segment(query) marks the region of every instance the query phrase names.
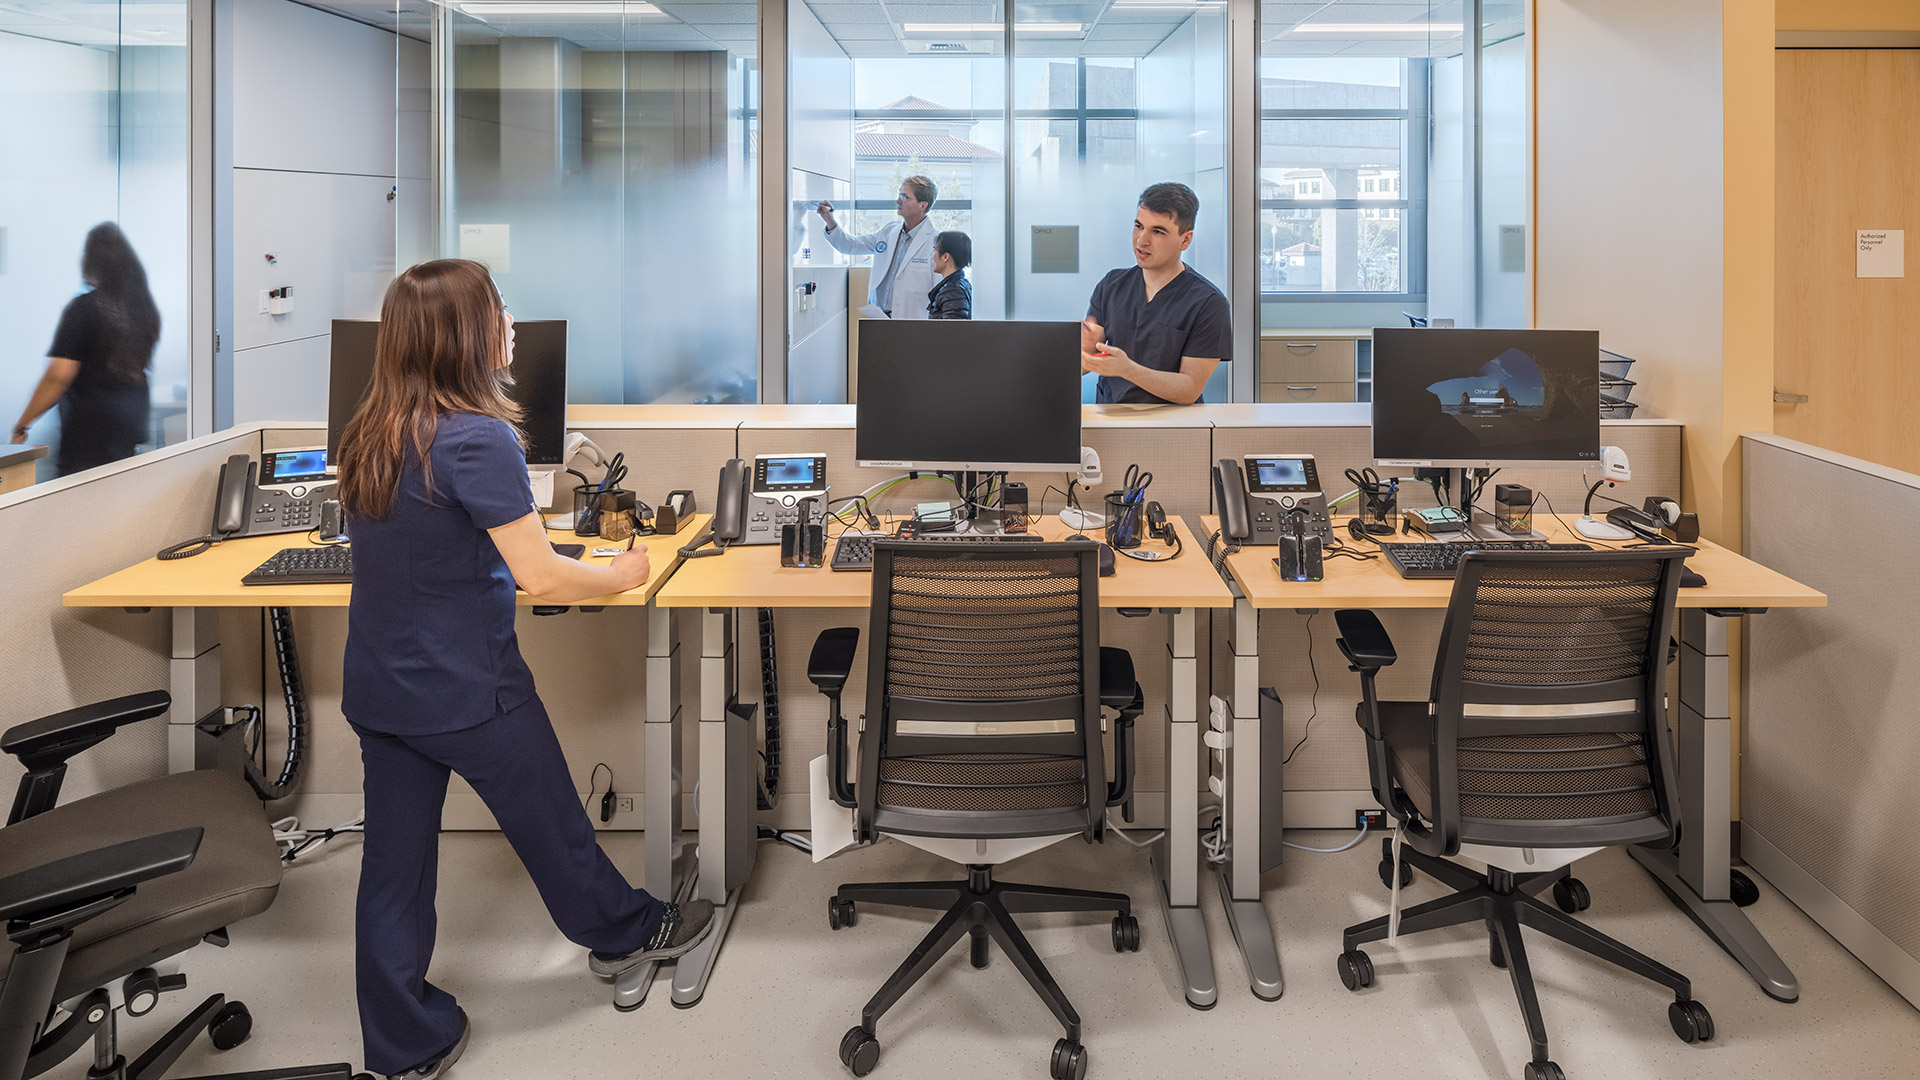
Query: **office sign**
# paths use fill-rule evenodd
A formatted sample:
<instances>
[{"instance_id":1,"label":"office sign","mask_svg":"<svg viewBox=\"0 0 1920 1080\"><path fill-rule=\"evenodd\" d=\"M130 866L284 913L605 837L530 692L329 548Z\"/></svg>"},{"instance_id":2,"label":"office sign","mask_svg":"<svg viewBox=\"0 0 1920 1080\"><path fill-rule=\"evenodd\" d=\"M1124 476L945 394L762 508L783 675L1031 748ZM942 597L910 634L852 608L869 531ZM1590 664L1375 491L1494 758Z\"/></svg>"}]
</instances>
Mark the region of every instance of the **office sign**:
<instances>
[{"instance_id":1,"label":"office sign","mask_svg":"<svg viewBox=\"0 0 1920 1080\"><path fill-rule=\"evenodd\" d=\"M1904 278L1904 230L1858 230L1856 278Z\"/></svg>"}]
</instances>

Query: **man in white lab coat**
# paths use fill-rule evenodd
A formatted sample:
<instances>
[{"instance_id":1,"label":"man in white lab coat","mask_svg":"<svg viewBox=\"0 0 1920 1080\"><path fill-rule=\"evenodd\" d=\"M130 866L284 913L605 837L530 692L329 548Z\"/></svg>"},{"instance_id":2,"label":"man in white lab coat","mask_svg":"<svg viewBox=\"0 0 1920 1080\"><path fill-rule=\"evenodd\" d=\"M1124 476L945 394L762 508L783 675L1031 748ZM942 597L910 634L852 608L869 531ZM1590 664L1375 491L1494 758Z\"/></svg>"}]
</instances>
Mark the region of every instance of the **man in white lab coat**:
<instances>
[{"instance_id":1,"label":"man in white lab coat","mask_svg":"<svg viewBox=\"0 0 1920 1080\"><path fill-rule=\"evenodd\" d=\"M933 267L936 230L926 218L937 196L937 186L926 176L906 177L897 196L897 212L901 220L887 224L879 232L858 236L849 235L837 222L830 202L821 202L816 209L827 225L827 242L842 253L873 255L873 267L869 282L868 302L897 319L927 319L925 296L942 277Z\"/></svg>"}]
</instances>

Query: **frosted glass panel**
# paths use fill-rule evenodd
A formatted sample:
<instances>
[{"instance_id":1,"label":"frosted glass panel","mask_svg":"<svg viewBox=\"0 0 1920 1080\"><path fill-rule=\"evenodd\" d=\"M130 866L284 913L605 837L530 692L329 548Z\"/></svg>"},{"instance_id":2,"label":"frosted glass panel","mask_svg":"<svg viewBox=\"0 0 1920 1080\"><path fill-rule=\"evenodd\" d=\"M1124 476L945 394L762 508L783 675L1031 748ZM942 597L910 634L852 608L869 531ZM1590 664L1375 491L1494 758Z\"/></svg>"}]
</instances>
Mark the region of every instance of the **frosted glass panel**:
<instances>
[{"instance_id":1,"label":"frosted glass panel","mask_svg":"<svg viewBox=\"0 0 1920 1080\"><path fill-rule=\"evenodd\" d=\"M84 5L19 0L0 38L0 266L0 348L11 360L8 377L0 381L0 416L9 432L26 410L65 306L87 288L80 271L83 240L94 225L115 221L125 233L143 269L160 316L160 336L143 376L148 407L144 421L133 415L126 426L138 452L186 438L190 283L186 5L143 0ZM32 423L27 441L55 448L40 464L41 478L52 477L63 442L58 405Z\"/></svg>"},{"instance_id":2,"label":"frosted glass panel","mask_svg":"<svg viewBox=\"0 0 1920 1080\"><path fill-rule=\"evenodd\" d=\"M758 368L755 173L750 43L686 34L689 27L627 16L593 19L531 15L474 19L449 10L453 110L453 158L445 254L475 256L491 264L505 299L518 318L568 320L569 401L583 403L738 402L755 400Z\"/></svg>"}]
</instances>

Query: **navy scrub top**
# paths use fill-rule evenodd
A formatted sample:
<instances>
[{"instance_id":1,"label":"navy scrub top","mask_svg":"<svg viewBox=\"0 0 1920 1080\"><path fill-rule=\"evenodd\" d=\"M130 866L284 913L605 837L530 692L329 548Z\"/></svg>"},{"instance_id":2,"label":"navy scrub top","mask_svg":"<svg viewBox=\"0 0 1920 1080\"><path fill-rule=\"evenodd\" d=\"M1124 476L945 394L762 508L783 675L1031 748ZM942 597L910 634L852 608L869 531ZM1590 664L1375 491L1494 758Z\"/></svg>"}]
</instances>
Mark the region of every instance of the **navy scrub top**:
<instances>
[{"instance_id":1,"label":"navy scrub top","mask_svg":"<svg viewBox=\"0 0 1920 1080\"><path fill-rule=\"evenodd\" d=\"M1164 286L1151 302L1147 301L1143 271L1137 266L1109 272L1094 289L1087 314L1106 329L1106 339L1142 366L1161 371L1179 371L1183 356L1231 361L1232 339L1231 314L1226 298L1213 284L1188 266ZM1102 375L1098 380L1096 403L1168 403L1124 378Z\"/></svg>"},{"instance_id":2,"label":"navy scrub top","mask_svg":"<svg viewBox=\"0 0 1920 1080\"><path fill-rule=\"evenodd\" d=\"M344 663L342 712L353 725L401 736L437 734L473 727L532 698L536 689L515 637L515 582L487 531L536 512L522 450L511 427L502 420L468 413L442 413L430 451L434 492L428 496L419 459L410 444L394 504L385 520L348 517L355 564Z\"/></svg>"}]
</instances>

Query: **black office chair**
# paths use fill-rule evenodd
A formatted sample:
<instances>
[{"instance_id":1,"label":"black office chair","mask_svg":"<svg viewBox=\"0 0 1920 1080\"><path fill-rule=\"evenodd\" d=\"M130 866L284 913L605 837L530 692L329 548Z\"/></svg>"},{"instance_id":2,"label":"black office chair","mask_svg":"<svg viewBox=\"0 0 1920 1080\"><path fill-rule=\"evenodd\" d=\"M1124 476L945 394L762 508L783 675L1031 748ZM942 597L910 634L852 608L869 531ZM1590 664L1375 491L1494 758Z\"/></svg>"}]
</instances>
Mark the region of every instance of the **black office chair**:
<instances>
[{"instance_id":1,"label":"black office chair","mask_svg":"<svg viewBox=\"0 0 1920 1080\"><path fill-rule=\"evenodd\" d=\"M6 828L0 830L0 917L14 948L0 954L0 1080L21 1080L43 1073L92 1040L95 1063L89 1080L158 1080L203 1031L221 1051L247 1040L253 1020L244 1004L212 994L130 1064L118 1053L116 1014L145 1015L163 994L186 988L185 975L155 973L153 966L204 941L225 946L227 925L266 910L280 885L281 860L258 797L239 775L203 770L157 777L55 807L68 759L131 723L162 715L171 705L166 692L151 692L85 706L14 727L0 737L0 748L26 766ZM228 1080L350 1080L351 1068L338 1064L230 1075Z\"/></svg>"},{"instance_id":2,"label":"black office chair","mask_svg":"<svg viewBox=\"0 0 1920 1080\"><path fill-rule=\"evenodd\" d=\"M828 771L834 801L855 811L855 836L862 844L887 833L968 866L964 882L844 884L829 902L829 924L837 930L854 924L861 901L943 911L936 925L866 1005L861 1020L840 1042L841 1061L860 1077L878 1061L877 1020L961 938L970 938L972 966L987 966L989 939L996 941L1067 1030L1052 1050L1051 1073L1057 1080L1084 1078L1088 1062L1078 1015L1011 917L1018 912L1115 911L1111 939L1117 952L1139 949L1139 928L1126 895L995 882L991 866L1076 833L1089 843L1104 839L1106 808L1125 805L1131 819L1132 729L1143 704L1128 653L1098 646L1098 551L1094 543L880 542L875 544L866 714L856 781L846 781L847 725L839 701L859 641L856 628L831 629L819 635L808 675L829 699ZM1101 732L1101 707L1115 708L1113 780L1108 781Z\"/></svg>"},{"instance_id":3,"label":"black office chair","mask_svg":"<svg viewBox=\"0 0 1920 1080\"><path fill-rule=\"evenodd\" d=\"M1673 990L1669 1019L1675 1033L1688 1044L1713 1038L1713 1021L1684 976L1570 917L1589 905L1587 891L1566 869L1575 859L1604 847L1629 844L1670 845L1675 842L1674 768L1664 709L1663 684L1681 564L1691 548L1660 547L1618 551L1469 553L1459 565L1427 701L1378 701L1374 678L1398 657L1381 623L1370 610L1337 611L1340 648L1361 676L1363 698L1356 715L1367 734L1373 792L1404 829L1400 884L1410 881L1409 862L1457 891L1400 913L1401 934L1475 922L1488 926L1491 961L1511 974L1533 1048L1525 1080L1563 1080L1563 1071L1548 1058L1548 1040L1519 929L1525 925ZM1388 937L1388 917L1347 928L1337 970L1349 991L1372 985L1375 969L1360 945ZM1447 860L1457 854L1488 863L1485 876ZM1393 884L1392 841L1383 843L1382 881ZM1535 898L1552 885L1559 911Z\"/></svg>"}]
</instances>

